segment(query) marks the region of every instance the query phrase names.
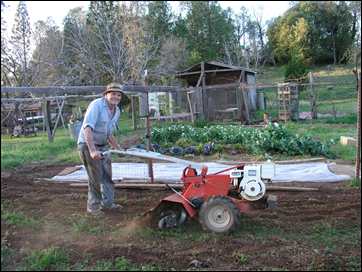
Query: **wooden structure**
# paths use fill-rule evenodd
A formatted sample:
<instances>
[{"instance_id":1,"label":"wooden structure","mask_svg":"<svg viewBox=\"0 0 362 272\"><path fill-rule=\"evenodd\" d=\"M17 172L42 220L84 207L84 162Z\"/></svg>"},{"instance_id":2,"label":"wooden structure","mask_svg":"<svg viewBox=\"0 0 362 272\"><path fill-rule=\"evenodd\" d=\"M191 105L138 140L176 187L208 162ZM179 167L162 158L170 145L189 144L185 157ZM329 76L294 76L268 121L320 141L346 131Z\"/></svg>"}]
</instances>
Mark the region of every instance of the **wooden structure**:
<instances>
[{"instance_id":1,"label":"wooden structure","mask_svg":"<svg viewBox=\"0 0 362 272\"><path fill-rule=\"evenodd\" d=\"M44 128L47 131L49 142L52 142L54 137L57 126L62 122L64 126L63 110L65 106L65 100L69 106L70 101L78 100L93 99L101 96L106 86L61 86L39 87L5 87L1 86L2 117L1 115L2 124L8 117L5 104L9 104L10 105L36 103L41 105L41 111L44 117ZM149 116L148 107L148 93L163 92L170 93L185 92L187 89L176 86L152 86L140 85L124 84L124 92L131 98L132 116L134 127L135 129L137 125L136 118ZM139 99L139 114L136 114L138 110L136 107L136 99ZM31 92L31 97L26 96ZM51 120L55 118L55 124ZM54 113L54 109L56 109L56 113Z\"/></svg>"},{"instance_id":2,"label":"wooden structure","mask_svg":"<svg viewBox=\"0 0 362 272\"><path fill-rule=\"evenodd\" d=\"M14 136L34 134L36 135L36 131L44 130L43 122L44 116L42 115L43 111L42 105L41 101L37 101L30 98L24 98L23 100L20 98L14 98L13 100L9 99L2 99L1 108L1 125L2 133L8 134L12 134ZM58 106L63 103L56 100L52 100L54 101L50 101L50 106L55 108L58 104ZM53 113L50 118L54 119L57 114ZM62 117L63 128L65 126L64 121ZM17 133L13 133L16 129Z\"/></svg>"},{"instance_id":3,"label":"wooden structure","mask_svg":"<svg viewBox=\"0 0 362 272\"><path fill-rule=\"evenodd\" d=\"M226 64L215 61L202 62L176 74L176 78L186 81L187 88L193 91L187 94L191 97L186 98L190 101L190 111L199 118L210 120L220 119L220 115L226 115L246 123L250 122L250 114L256 110L256 91L255 72L245 68Z\"/></svg>"},{"instance_id":4,"label":"wooden structure","mask_svg":"<svg viewBox=\"0 0 362 272\"><path fill-rule=\"evenodd\" d=\"M278 84L278 104L279 108L278 115L278 119L283 121L294 120L296 120L295 121L299 119L299 108L298 91L298 87L296 84L286 83L282 83Z\"/></svg>"}]
</instances>

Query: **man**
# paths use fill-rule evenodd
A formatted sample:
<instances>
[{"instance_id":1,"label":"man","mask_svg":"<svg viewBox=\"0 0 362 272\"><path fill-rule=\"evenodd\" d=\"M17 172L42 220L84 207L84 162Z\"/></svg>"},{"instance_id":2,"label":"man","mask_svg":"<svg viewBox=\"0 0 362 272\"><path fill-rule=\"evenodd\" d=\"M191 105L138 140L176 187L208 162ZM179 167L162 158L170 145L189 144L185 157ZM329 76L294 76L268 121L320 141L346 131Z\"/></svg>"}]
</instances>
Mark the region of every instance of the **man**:
<instances>
[{"instance_id":1,"label":"man","mask_svg":"<svg viewBox=\"0 0 362 272\"><path fill-rule=\"evenodd\" d=\"M123 95L123 86L117 83L112 83L107 86L102 98L96 99L90 103L85 114L83 123L79 134L78 143L78 147L81 159L86 169L88 176L88 191L87 212L94 215L98 215L102 214L102 210L111 210L118 209L122 206L114 203L114 188L112 180L112 168L110 155L104 156L101 153L107 150L107 144L109 144L115 149L120 149L116 139L112 134L113 130L117 125L120 115L120 111L118 107Z\"/></svg>"}]
</instances>

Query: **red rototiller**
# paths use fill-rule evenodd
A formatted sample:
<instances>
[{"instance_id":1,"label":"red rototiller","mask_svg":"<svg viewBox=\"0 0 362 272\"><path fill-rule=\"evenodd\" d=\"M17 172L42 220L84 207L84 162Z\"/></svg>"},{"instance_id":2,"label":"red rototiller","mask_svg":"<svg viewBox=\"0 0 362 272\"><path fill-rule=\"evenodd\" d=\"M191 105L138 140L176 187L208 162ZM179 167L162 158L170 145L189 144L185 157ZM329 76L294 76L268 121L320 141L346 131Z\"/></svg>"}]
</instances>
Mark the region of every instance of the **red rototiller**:
<instances>
[{"instance_id":1,"label":"red rototiller","mask_svg":"<svg viewBox=\"0 0 362 272\"><path fill-rule=\"evenodd\" d=\"M240 214L249 212L252 208L251 203L255 201L262 201L266 203L265 193L266 189L264 181L270 180L274 175L274 164L250 165L240 164L212 174L207 174L208 168L204 166L198 175L196 169L189 166L184 169L181 179L184 185L180 193L169 186L175 193L163 199L153 212L159 228L169 228L178 226L184 223L187 218L198 218L203 228L212 232L221 233L232 231L239 225Z\"/></svg>"},{"instance_id":2,"label":"red rototiller","mask_svg":"<svg viewBox=\"0 0 362 272\"><path fill-rule=\"evenodd\" d=\"M184 223L187 218L198 218L204 229L219 233L229 232L235 229L239 223L240 213L246 213L252 210L252 202L260 201L266 203L265 193L266 191L265 182L271 180L275 174L275 165L272 163L267 163L256 165L239 164L212 174L208 174L208 168L204 165L199 173L191 166L195 165L200 166L200 164L149 151L138 149L130 149L125 151L117 150L106 151L119 154L135 156L144 158L164 160L181 163L188 165L183 171L181 178L184 186L180 192L169 186L168 187L175 192L161 201L158 206L150 211L158 227L162 229L176 227Z\"/></svg>"}]
</instances>

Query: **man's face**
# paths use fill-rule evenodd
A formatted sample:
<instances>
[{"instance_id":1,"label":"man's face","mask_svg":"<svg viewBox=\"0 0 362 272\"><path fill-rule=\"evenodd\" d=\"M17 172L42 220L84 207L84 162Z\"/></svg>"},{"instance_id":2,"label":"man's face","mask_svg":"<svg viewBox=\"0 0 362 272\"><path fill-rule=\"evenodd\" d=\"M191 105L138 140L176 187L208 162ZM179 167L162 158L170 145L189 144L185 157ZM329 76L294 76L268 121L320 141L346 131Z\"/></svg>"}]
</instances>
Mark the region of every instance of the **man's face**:
<instances>
[{"instance_id":1,"label":"man's face","mask_svg":"<svg viewBox=\"0 0 362 272\"><path fill-rule=\"evenodd\" d=\"M112 92L107 92L105 96L109 104L112 105L116 106L120 103L122 96L123 95L119 92L114 92L110 91Z\"/></svg>"}]
</instances>

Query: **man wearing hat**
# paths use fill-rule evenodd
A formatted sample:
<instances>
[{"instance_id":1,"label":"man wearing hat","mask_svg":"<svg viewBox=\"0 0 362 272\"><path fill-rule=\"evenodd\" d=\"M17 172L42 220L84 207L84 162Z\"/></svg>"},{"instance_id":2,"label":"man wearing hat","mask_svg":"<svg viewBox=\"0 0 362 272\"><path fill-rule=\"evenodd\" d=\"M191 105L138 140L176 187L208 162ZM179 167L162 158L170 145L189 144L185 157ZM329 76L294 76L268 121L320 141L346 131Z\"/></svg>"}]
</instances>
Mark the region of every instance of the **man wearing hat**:
<instances>
[{"instance_id":1,"label":"man wearing hat","mask_svg":"<svg viewBox=\"0 0 362 272\"><path fill-rule=\"evenodd\" d=\"M115 149L120 149L116 139L112 133L118 123L120 112L118 106L124 94L122 85L117 83L112 83L108 85L103 93L103 97L96 99L90 103L85 114L83 122L78 139L78 147L81 159L86 169L88 176L88 191L87 212L94 215L98 215L102 214L102 210L111 210L118 209L122 206L114 203L114 188L112 180L112 168L110 155L104 156L101 153L107 150L107 144L109 144Z\"/></svg>"}]
</instances>

